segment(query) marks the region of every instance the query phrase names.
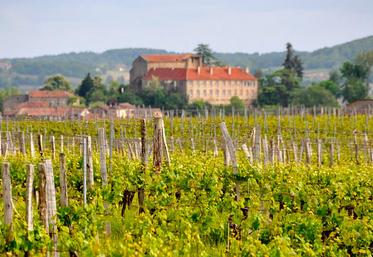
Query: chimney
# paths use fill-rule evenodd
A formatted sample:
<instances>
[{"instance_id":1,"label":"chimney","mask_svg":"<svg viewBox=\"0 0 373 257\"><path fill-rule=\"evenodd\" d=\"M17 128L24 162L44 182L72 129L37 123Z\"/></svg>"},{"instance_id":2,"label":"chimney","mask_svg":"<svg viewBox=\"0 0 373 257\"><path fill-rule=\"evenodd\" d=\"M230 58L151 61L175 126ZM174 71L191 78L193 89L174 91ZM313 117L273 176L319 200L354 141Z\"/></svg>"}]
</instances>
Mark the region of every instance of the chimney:
<instances>
[{"instance_id":1,"label":"chimney","mask_svg":"<svg viewBox=\"0 0 373 257\"><path fill-rule=\"evenodd\" d=\"M231 71L231 66L228 66L228 73L230 76L232 72Z\"/></svg>"},{"instance_id":2,"label":"chimney","mask_svg":"<svg viewBox=\"0 0 373 257\"><path fill-rule=\"evenodd\" d=\"M246 67L245 71L248 75L250 72L249 67Z\"/></svg>"},{"instance_id":3,"label":"chimney","mask_svg":"<svg viewBox=\"0 0 373 257\"><path fill-rule=\"evenodd\" d=\"M213 67L210 67L210 75L213 75Z\"/></svg>"},{"instance_id":4,"label":"chimney","mask_svg":"<svg viewBox=\"0 0 373 257\"><path fill-rule=\"evenodd\" d=\"M198 66L197 71L198 74L200 74L201 70L201 68L202 67Z\"/></svg>"}]
</instances>

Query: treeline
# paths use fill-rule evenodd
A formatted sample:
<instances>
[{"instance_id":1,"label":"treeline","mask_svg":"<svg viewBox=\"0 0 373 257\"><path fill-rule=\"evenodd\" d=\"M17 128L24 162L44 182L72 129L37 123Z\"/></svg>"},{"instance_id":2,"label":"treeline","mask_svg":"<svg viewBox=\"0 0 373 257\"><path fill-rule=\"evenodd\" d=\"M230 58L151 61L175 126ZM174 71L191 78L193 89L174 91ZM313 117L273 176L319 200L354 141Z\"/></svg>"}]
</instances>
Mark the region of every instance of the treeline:
<instances>
[{"instance_id":1,"label":"treeline","mask_svg":"<svg viewBox=\"0 0 373 257\"><path fill-rule=\"evenodd\" d=\"M373 64L373 51L365 53L359 54L353 62L344 62L338 69L331 72L328 80L317 82L305 87L301 86L303 75L303 64L301 59L295 52L291 44L288 42L286 56L281 68L269 74L263 75L260 73L256 73L259 80L259 93L256 105L262 107L277 106L302 105L306 107L321 106L326 106L337 107L342 103L350 103L362 99L368 98L369 90L369 78Z\"/></svg>"},{"instance_id":2,"label":"treeline","mask_svg":"<svg viewBox=\"0 0 373 257\"><path fill-rule=\"evenodd\" d=\"M125 65L129 68L136 57L143 54L172 53L167 51L158 49L136 48L128 48L124 49L110 50L101 53L87 52L45 56L32 58L20 58L0 60L0 62L9 62L13 67L7 72L0 70L0 87L26 85L35 85L49 76L56 74L61 74L68 77L81 78L89 72L99 74L104 74L107 70L111 70L117 65ZM297 54L302 60L305 69L335 69L342 65L345 61L353 61L356 56L361 53L373 50L373 36L371 36L332 47L319 49L313 52L297 52ZM242 53L214 53L217 59L223 64L235 66L250 67L253 71L261 69L277 68L281 66L287 52L274 52L272 53L260 54L256 53L252 54ZM95 71L99 68L99 72ZM23 77L18 75L25 75Z\"/></svg>"}]
</instances>

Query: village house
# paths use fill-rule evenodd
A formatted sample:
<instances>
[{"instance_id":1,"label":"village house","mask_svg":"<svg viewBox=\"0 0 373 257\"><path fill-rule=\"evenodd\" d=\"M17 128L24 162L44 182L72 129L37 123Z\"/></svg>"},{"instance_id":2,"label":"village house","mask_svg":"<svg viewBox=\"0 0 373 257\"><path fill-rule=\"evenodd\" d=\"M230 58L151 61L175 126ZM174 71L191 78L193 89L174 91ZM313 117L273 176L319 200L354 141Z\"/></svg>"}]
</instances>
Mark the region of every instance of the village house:
<instances>
[{"instance_id":1,"label":"village house","mask_svg":"<svg viewBox=\"0 0 373 257\"><path fill-rule=\"evenodd\" d=\"M373 108L373 99L361 99L363 100L358 100L351 103L347 105L346 106L345 108L347 113L352 114L363 114L370 113Z\"/></svg>"},{"instance_id":2,"label":"village house","mask_svg":"<svg viewBox=\"0 0 373 257\"><path fill-rule=\"evenodd\" d=\"M256 100L258 92L258 81L248 70L237 67L229 67L207 66L203 65L200 56L193 54L173 54L169 55L146 55L140 56L133 62L133 66L130 72L130 85L138 91L154 82L159 83L168 90L175 90L186 96L189 102L193 102L199 100L203 100L215 105L224 105L229 104L232 97L237 96L244 101L246 105L250 105Z\"/></svg>"},{"instance_id":3,"label":"village house","mask_svg":"<svg viewBox=\"0 0 373 257\"><path fill-rule=\"evenodd\" d=\"M3 104L3 115L10 117L22 116L26 117L59 120L66 119L81 118L88 114L88 110L85 108L74 107L70 106L70 99L75 96L70 92L59 90L50 91L44 90L32 90L29 94L23 95L13 96L5 100Z\"/></svg>"},{"instance_id":4,"label":"village house","mask_svg":"<svg viewBox=\"0 0 373 257\"><path fill-rule=\"evenodd\" d=\"M104 104L93 107L90 110L90 114L84 118L91 119L104 119L117 118L121 119L128 118L151 118L154 112L158 112L161 110L158 108L147 108L137 107L131 104L127 103L118 103L120 104L104 105Z\"/></svg>"}]
</instances>

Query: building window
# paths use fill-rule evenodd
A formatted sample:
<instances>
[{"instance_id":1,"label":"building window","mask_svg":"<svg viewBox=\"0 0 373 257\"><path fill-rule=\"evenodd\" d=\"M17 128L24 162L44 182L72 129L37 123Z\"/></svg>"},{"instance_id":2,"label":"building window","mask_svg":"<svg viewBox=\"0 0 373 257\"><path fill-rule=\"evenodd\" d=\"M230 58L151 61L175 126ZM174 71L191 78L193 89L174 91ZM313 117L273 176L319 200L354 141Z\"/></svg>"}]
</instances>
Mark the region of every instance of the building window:
<instances>
[{"instance_id":1,"label":"building window","mask_svg":"<svg viewBox=\"0 0 373 257\"><path fill-rule=\"evenodd\" d=\"M228 90L228 96L231 96L231 90Z\"/></svg>"},{"instance_id":2,"label":"building window","mask_svg":"<svg viewBox=\"0 0 373 257\"><path fill-rule=\"evenodd\" d=\"M210 92L209 96L212 97L213 95L213 90L211 89L210 88Z\"/></svg>"},{"instance_id":3,"label":"building window","mask_svg":"<svg viewBox=\"0 0 373 257\"><path fill-rule=\"evenodd\" d=\"M243 95L243 91L244 90L240 89L240 95Z\"/></svg>"},{"instance_id":4,"label":"building window","mask_svg":"<svg viewBox=\"0 0 373 257\"><path fill-rule=\"evenodd\" d=\"M203 90L203 95L206 96L207 96L207 94L206 90Z\"/></svg>"},{"instance_id":5,"label":"building window","mask_svg":"<svg viewBox=\"0 0 373 257\"><path fill-rule=\"evenodd\" d=\"M223 89L222 91L222 95L225 96L226 94L226 90Z\"/></svg>"},{"instance_id":6,"label":"building window","mask_svg":"<svg viewBox=\"0 0 373 257\"><path fill-rule=\"evenodd\" d=\"M216 96L219 96L219 90L216 90L215 92Z\"/></svg>"},{"instance_id":7,"label":"building window","mask_svg":"<svg viewBox=\"0 0 373 257\"><path fill-rule=\"evenodd\" d=\"M199 98L200 94L200 90L197 90L197 95Z\"/></svg>"}]
</instances>

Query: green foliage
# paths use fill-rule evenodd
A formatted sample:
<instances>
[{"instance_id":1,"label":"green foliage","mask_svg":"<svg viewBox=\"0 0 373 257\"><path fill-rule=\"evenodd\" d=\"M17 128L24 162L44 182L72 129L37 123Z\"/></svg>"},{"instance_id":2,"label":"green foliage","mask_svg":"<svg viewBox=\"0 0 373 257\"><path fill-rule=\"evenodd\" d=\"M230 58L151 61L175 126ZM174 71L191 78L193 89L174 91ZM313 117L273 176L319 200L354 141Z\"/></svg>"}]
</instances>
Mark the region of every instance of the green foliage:
<instances>
[{"instance_id":1,"label":"green foliage","mask_svg":"<svg viewBox=\"0 0 373 257\"><path fill-rule=\"evenodd\" d=\"M344 100L350 103L354 101L366 98L368 95L369 88L368 81L369 71L369 67L358 64L354 64L349 62L345 62L341 68L340 71L342 75L343 82L342 83L342 93Z\"/></svg>"},{"instance_id":2,"label":"green foliage","mask_svg":"<svg viewBox=\"0 0 373 257\"><path fill-rule=\"evenodd\" d=\"M0 111L3 111L3 104L5 99L12 96L19 95L20 93L18 89L14 87L7 87L9 88L0 89Z\"/></svg>"},{"instance_id":3,"label":"green foliage","mask_svg":"<svg viewBox=\"0 0 373 257\"><path fill-rule=\"evenodd\" d=\"M64 76L60 75L57 75L50 77L46 80L45 80L42 90L62 90L69 91L71 90L71 86L70 83Z\"/></svg>"},{"instance_id":4,"label":"green foliage","mask_svg":"<svg viewBox=\"0 0 373 257\"><path fill-rule=\"evenodd\" d=\"M208 44L198 44L198 45L194 50L202 59L203 64L207 65L211 65L215 62L216 58L215 58L213 53L211 49Z\"/></svg>"},{"instance_id":5,"label":"green foliage","mask_svg":"<svg viewBox=\"0 0 373 257\"><path fill-rule=\"evenodd\" d=\"M81 83L79 87L77 88L76 93L78 95L82 97L86 98L89 93L94 87L94 82L92 78L91 77L90 73L88 73Z\"/></svg>"},{"instance_id":6,"label":"green foliage","mask_svg":"<svg viewBox=\"0 0 373 257\"><path fill-rule=\"evenodd\" d=\"M294 94L292 102L295 105L304 105L305 107L322 106L337 107L339 106L337 101L334 95L330 91L323 87L320 82L320 84L316 84L306 88L298 89Z\"/></svg>"},{"instance_id":7,"label":"green foliage","mask_svg":"<svg viewBox=\"0 0 373 257\"><path fill-rule=\"evenodd\" d=\"M233 96L230 100L230 106L234 108L235 110L239 111L244 109L245 105L243 101L237 96Z\"/></svg>"},{"instance_id":8,"label":"green foliage","mask_svg":"<svg viewBox=\"0 0 373 257\"><path fill-rule=\"evenodd\" d=\"M145 88L137 93L137 94L142 100L145 106L149 106L167 109L178 109L185 108L187 104L187 100L185 96L178 92L173 89L167 90L162 86L157 78L153 78Z\"/></svg>"},{"instance_id":9,"label":"green foliage","mask_svg":"<svg viewBox=\"0 0 373 257\"><path fill-rule=\"evenodd\" d=\"M275 72L269 75L264 76L259 82L260 85L259 90L258 100L258 104L262 106L269 105L278 105L287 106L291 103L291 99L294 91L298 89L300 83L299 79L293 71L287 69L283 69Z\"/></svg>"},{"instance_id":10,"label":"green foliage","mask_svg":"<svg viewBox=\"0 0 373 257\"><path fill-rule=\"evenodd\" d=\"M296 55L292 46L290 43L287 43L286 47L287 51L286 52L286 56L283 64L284 68L285 69L295 73L301 80L303 77L303 66L302 62L298 56Z\"/></svg>"},{"instance_id":11,"label":"green foliage","mask_svg":"<svg viewBox=\"0 0 373 257\"><path fill-rule=\"evenodd\" d=\"M326 80L318 83L319 86L327 90L331 93L337 98L339 98L341 95L341 89L340 85L331 80Z\"/></svg>"},{"instance_id":12,"label":"green foliage","mask_svg":"<svg viewBox=\"0 0 373 257\"><path fill-rule=\"evenodd\" d=\"M212 105L207 102L202 100L197 100L188 105L188 108L191 109L204 110L206 108L212 107L210 106Z\"/></svg>"}]
</instances>

